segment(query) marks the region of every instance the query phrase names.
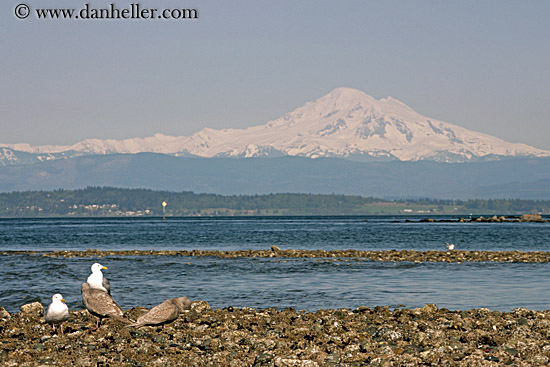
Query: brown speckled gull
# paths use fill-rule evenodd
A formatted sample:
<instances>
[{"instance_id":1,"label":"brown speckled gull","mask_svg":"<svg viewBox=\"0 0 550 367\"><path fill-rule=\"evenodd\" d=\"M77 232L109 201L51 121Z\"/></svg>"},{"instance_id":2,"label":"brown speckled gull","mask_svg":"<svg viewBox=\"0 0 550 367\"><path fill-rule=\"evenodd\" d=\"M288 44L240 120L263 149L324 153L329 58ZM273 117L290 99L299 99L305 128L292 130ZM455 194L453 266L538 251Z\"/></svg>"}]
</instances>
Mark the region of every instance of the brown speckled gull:
<instances>
[{"instance_id":1,"label":"brown speckled gull","mask_svg":"<svg viewBox=\"0 0 550 367\"><path fill-rule=\"evenodd\" d=\"M101 290L91 288L89 284L86 282L81 285L82 298L85 306L88 311L97 318L96 329L99 328L100 319L106 317L110 317L126 323L130 323L132 322L123 317L123 312L120 307L109 294Z\"/></svg>"},{"instance_id":2,"label":"brown speckled gull","mask_svg":"<svg viewBox=\"0 0 550 367\"><path fill-rule=\"evenodd\" d=\"M163 325L171 322L177 319L180 313L185 310L190 308L190 300L186 297L181 297L177 298L169 299L154 307L149 311L139 317L136 322L128 326L139 327L146 325Z\"/></svg>"}]
</instances>

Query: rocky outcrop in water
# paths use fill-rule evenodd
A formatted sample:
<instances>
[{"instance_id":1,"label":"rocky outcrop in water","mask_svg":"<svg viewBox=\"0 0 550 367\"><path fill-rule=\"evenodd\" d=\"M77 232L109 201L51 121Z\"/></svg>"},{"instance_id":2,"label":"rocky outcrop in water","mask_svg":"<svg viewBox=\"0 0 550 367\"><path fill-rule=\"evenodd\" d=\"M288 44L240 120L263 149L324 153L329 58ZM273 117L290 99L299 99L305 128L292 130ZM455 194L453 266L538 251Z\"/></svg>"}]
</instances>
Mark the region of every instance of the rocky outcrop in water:
<instances>
[{"instance_id":1,"label":"rocky outcrop in water","mask_svg":"<svg viewBox=\"0 0 550 367\"><path fill-rule=\"evenodd\" d=\"M520 221L523 222L542 222L542 216L539 214L525 214L520 217Z\"/></svg>"},{"instance_id":2,"label":"rocky outcrop in water","mask_svg":"<svg viewBox=\"0 0 550 367\"><path fill-rule=\"evenodd\" d=\"M103 251L90 249L83 251L50 251L46 252L34 251L5 251L0 254L4 256L22 255L37 255L47 257L84 257L99 258L107 256L154 256L213 257L229 259L236 258L272 258L276 261L284 261L289 258L301 258L314 259L314 261L368 261L391 262L446 262L451 263L474 262L499 262L522 263L550 263L550 252L536 251L529 252L515 251L471 251L457 250L437 251L433 250L427 251L403 250L374 251L354 250L307 250L281 249L275 246L273 250L245 250L227 251L205 250L141 250L115 251L111 250Z\"/></svg>"},{"instance_id":3,"label":"rocky outcrop in water","mask_svg":"<svg viewBox=\"0 0 550 367\"><path fill-rule=\"evenodd\" d=\"M419 222L424 223L452 223L456 222L463 223L506 223L529 222L546 223L550 223L550 220L544 220L540 214L525 214L520 217L514 216L500 216L494 215L490 217L474 217L467 219L461 217L456 220L454 219L438 219L428 218L420 219ZM406 220L406 222L414 222L411 220Z\"/></svg>"},{"instance_id":4,"label":"rocky outcrop in water","mask_svg":"<svg viewBox=\"0 0 550 367\"><path fill-rule=\"evenodd\" d=\"M205 301L193 302L192 310L184 311L175 322L165 327L146 327L136 330L110 319L97 331L90 331L95 321L85 310L71 311L71 318L65 324L65 335L53 334L43 317L33 312L22 312L11 315L0 307L0 366L44 366L48 365L105 366L270 366L278 367L299 366L495 366L503 365L528 366L547 365L550 361L550 311L535 311L524 309L502 312L480 309L453 311L429 305L416 309L390 309L386 307L328 310L312 312L270 309L232 308L212 310ZM134 319L145 310L139 307L125 312L126 317Z\"/></svg>"}]
</instances>

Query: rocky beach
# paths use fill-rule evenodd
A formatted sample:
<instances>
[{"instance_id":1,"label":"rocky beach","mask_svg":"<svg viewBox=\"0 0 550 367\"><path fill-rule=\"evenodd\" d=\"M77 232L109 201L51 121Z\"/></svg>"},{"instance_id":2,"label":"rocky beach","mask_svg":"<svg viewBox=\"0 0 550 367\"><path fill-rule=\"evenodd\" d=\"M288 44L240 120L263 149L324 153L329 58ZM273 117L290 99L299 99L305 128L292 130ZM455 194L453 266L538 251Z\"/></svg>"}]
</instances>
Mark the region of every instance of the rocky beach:
<instances>
[{"instance_id":1,"label":"rocky beach","mask_svg":"<svg viewBox=\"0 0 550 367\"><path fill-rule=\"evenodd\" d=\"M42 306L38 303L24 305L18 313L11 314L0 309L0 364L4 366L274 366L469 366L541 366L550 363L550 311L538 312L524 309L502 312L480 309L456 311L441 309L432 304L416 309L378 307L334 310L330 309L308 312L292 309L258 309L229 307L213 310L206 301L194 301L191 309L183 312L176 321L164 327L152 327L130 328L116 320L105 319L98 331L91 331L96 321L86 310L72 311L70 319L66 321L64 335L53 332L52 327L44 321ZM140 307L125 311L126 318L135 319L146 310Z\"/></svg>"}]
</instances>

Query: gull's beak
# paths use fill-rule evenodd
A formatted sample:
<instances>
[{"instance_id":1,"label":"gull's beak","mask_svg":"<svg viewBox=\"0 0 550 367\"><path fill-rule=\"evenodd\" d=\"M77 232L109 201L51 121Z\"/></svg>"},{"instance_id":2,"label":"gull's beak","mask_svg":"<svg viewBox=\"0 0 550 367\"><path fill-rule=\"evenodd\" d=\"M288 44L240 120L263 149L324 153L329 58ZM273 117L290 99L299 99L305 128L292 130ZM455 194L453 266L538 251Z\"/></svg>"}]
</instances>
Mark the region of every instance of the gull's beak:
<instances>
[{"instance_id":1,"label":"gull's beak","mask_svg":"<svg viewBox=\"0 0 550 367\"><path fill-rule=\"evenodd\" d=\"M103 265L101 269L108 269L108 268L104 266Z\"/></svg>"},{"instance_id":2,"label":"gull's beak","mask_svg":"<svg viewBox=\"0 0 550 367\"><path fill-rule=\"evenodd\" d=\"M64 304L66 302L65 299L61 299L61 300Z\"/></svg>"}]
</instances>

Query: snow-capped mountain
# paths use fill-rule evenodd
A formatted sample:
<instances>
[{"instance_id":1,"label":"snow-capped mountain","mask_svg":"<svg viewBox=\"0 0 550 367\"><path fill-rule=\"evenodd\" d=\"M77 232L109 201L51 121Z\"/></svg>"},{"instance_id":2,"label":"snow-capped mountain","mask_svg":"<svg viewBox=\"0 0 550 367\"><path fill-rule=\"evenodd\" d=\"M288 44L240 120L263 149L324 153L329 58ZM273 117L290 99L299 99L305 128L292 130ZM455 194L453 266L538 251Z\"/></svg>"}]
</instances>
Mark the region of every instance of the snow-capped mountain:
<instances>
[{"instance_id":1,"label":"snow-capped mountain","mask_svg":"<svg viewBox=\"0 0 550 367\"><path fill-rule=\"evenodd\" d=\"M27 144L0 144L0 164L8 165L94 154L130 153L151 152L182 156L220 157L297 156L314 158L325 157L338 157L359 160L394 160L409 161L430 160L442 162L461 162L475 160L489 160L504 157L549 157L550 152L522 144L512 143L484 134L472 131L453 124L425 117L401 102L391 97L378 100L358 90L350 88L337 88L328 94L304 105L278 119L265 124L244 129L229 129L217 130L206 128L189 137L184 136L176 137L157 134L151 137L120 140L87 139L70 146L43 146L33 147Z\"/></svg>"}]
</instances>

